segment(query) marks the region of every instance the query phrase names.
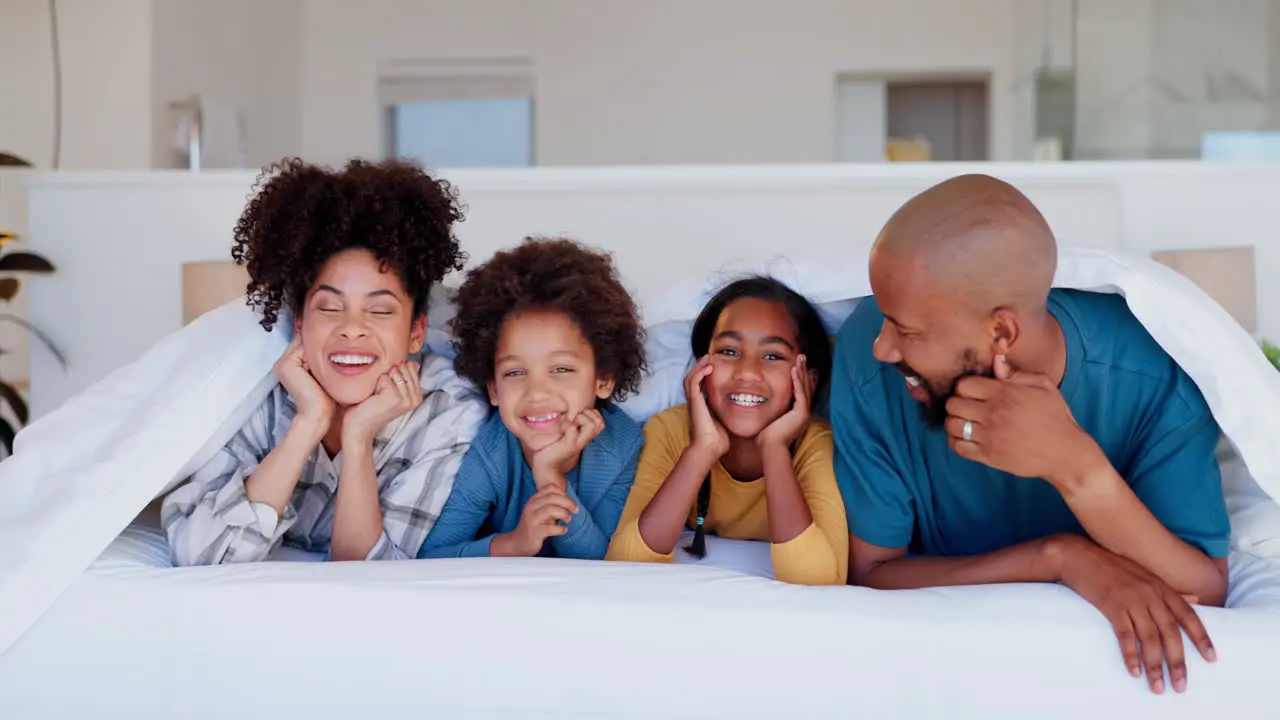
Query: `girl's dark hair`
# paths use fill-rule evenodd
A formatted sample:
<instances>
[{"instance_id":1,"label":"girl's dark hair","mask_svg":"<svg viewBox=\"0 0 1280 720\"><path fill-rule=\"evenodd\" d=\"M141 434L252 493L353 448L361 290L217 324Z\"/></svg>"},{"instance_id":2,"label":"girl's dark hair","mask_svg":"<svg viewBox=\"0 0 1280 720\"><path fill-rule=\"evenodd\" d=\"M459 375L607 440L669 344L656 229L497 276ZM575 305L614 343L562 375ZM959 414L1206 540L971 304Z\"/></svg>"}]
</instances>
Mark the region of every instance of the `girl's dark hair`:
<instances>
[{"instance_id":1,"label":"girl's dark hair","mask_svg":"<svg viewBox=\"0 0 1280 720\"><path fill-rule=\"evenodd\" d=\"M768 276L751 275L727 284L709 300L693 323L691 334L691 349L695 359L707 354L719 318L727 307L739 299L750 298L776 302L784 307L793 320L800 353L806 356L807 367L817 375L812 404L816 404L829 383L832 366L832 356L830 338L819 313L809 300L782 282ZM697 501L697 518L694 537L691 544L685 548L691 555L700 558L705 556L705 539L704 522L709 509L710 481L708 476L700 489Z\"/></svg>"},{"instance_id":2,"label":"girl's dark hair","mask_svg":"<svg viewBox=\"0 0 1280 720\"><path fill-rule=\"evenodd\" d=\"M284 308L300 317L304 300L324 264L335 254L353 248L367 248L383 265L398 274L412 303L415 317L425 313L431 287L451 271L460 270L467 259L455 236L453 226L464 217L455 189L446 181L432 177L414 162L395 159L373 162L356 158L337 170L288 157L263 169L253 195L234 228L232 258L247 269L250 280L247 287L248 303L262 310L261 326L270 331Z\"/></svg>"}]
</instances>

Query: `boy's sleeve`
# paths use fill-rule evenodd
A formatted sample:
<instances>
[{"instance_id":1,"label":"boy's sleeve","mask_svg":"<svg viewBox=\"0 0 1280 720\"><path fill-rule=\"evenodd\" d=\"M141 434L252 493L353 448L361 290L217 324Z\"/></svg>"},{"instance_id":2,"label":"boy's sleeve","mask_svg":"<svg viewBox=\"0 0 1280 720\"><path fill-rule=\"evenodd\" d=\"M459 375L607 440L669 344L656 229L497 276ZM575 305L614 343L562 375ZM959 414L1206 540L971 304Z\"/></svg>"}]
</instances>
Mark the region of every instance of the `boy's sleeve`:
<instances>
[{"instance_id":1,"label":"boy's sleeve","mask_svg":"<svg viewBox=\"0 0 1280 720\"><path fill-rule=\"evenodd\" d=\"M609 545L634 482L643 441L640 433L635 433L634 438L623 451L623 459L610 479L608 488L593 507L588 508L571 485L567 494L577 505L579 509L569 522L567 531L564 535L551 537L551 542L558 556L567 558L601 560L605 558ZM586 479L580 473L579 484ZM584 467L579 472L590 471Z\"/></svg>"},{"instance_id":2,"label":"boy's sleeve","mask_svg":"<svg viewBox=\"0 0 1280 720\"><path fill-rule=\"evenodd\" d=\"M640 515L657 492L680 458L687 441L682 442L676 429L671 427L669 411L650 417L643 430L644 440L635 473L635 480L627 497L617 528L607 550L606 559L611 560L641 562L670 562L674 554L663 554L655 552L645 544L638 527Z\"/></svg>"},{"instance_id":3,"label":"boy's sleeve","mask_svg":"<svg viewBox=\"0 0 1280 720\"><path fill-rule=\"evenodd\" d=\"M1135 460L1126 478L1137 496L1163 525L1179 538L1213 558L1226 557L1229 549L1230 523L1222 487L1221 471L1214 452L1220 439L1220 430L1201 394L1188 377L1179 370L1176 390L1164 395L1168 399L1153 411L1154 422L1136 452Z\"/></svg>"},{"instance_id":4,"label":"boy's sleeve","mask_svg":"<svg viewBox=\"0 0 1280 720\"><path fill-rule=\"evenodd\" d=\"M291 503L280 516L272 506L252 501L247 497L245 484L273 448L274 440L270 431L277 422L289 422L284 418L275 417L274 396L269 396L244 425L218 452L185 483L168 494L162 502L161 517L174 563L179 566L211 565L264 560L282 539L286 531L296 522L297 514Z\"/></svg>"},{"instance_id":5,"label":"boy's sleeve","mask_svg":"<svg viewBox=\"0 0 1280 720\"><path fill-rule=\"evenodd\" d=\"M849 532L865 542L882 547L899 548L908 546L913 535L915 520L914 504L900 471L892 457L895 445L887 430L889 399L879 372L879 363L872 355L872 346L884 319L870 297L860 302L841 331L835 350L830 395L830 414L834 443L834 473L845 507Z\"/></svg>"},{"instance_id":6,"label":"boy's sleeve","mask_svg":"<svg viewBox=\"0 0 1280 720\"><path fill-rule=\"evenodd\" d=\"M844 505L833 472L833 446L831 431L822 424L815 424L797 451L794 461L796 477L814 522L800 534L786 543L771 544L770 549L776 579L785 582L810 585L842 585L847 583L849 536Z\"/></svg>"},{"instance_id":7,"label":"boy's sleeve","mask_svg":"<svg viewBox=\"0 0 1280 720\"><path fill-rule=\"evenodd\" d=\"M463 458L450 495L437 521L417 554L418 558L443 558L486 557L490 555L490 547L494 534L476 537L493 510L495 502L493 476L477 444L472 444L470 449Z\"/></svg>"}]
</instances>

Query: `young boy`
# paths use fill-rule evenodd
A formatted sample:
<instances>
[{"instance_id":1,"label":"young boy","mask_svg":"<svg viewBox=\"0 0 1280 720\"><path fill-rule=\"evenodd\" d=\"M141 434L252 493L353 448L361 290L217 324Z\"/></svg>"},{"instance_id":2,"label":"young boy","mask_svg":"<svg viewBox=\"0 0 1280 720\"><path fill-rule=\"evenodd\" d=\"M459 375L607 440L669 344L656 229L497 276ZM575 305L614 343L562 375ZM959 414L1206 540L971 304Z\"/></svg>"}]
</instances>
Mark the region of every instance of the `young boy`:
<instances>
[{"instance_id":1,"label":"young boy","mask_svg":"<svg viewBox=\"0 0 1280 720\"><path fill-rule=\"evenodd\" d=\"M495 412L479 432L460 469L450 498L418 557L539 556L603 560L631 486L643 440L640 427L612 403L637 390L644 367L644 337L636 305L618 279L610 258L568 240L530 240L471 271L459 291L453 327L458 353L455 363L458 374L486 388Z\"/></svg>"}]
</instances>

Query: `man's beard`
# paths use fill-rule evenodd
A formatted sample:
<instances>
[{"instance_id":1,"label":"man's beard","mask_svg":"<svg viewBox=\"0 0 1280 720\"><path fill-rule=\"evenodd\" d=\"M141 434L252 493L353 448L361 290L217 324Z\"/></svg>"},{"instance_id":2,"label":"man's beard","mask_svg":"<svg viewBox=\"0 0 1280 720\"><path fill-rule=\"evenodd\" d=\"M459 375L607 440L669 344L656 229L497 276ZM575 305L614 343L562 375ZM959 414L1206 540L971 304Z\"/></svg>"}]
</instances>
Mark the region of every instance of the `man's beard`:
<instances>
[{"instance_id":1,"label":"man's beard","mask_svg":"<svg viewBox=\"0 0 1280 720\"><path fill-rule=\"evenodd\" d=\"M946 406L949 399L955 395L955 389L960 379L967 376L994 377L994 366L984 366L978 358L976 351L969 349L963 352L958 360L961 370L946 383L943 391L939 392L933 383L901 363L900 368L904 373L914 375L922 379L922 387L930 398L921 404L921 412L923 420L930 429L942 429L948 414Z\"/></svg>"}]
</instances>

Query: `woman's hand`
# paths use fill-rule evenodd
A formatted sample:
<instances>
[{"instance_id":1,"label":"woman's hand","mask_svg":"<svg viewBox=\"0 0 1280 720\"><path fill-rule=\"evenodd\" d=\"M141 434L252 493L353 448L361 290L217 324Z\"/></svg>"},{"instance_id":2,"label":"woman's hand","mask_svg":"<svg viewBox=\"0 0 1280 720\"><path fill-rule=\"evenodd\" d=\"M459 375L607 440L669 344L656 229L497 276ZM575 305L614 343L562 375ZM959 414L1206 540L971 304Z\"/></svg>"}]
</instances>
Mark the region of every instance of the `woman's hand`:
<instances>
[{"instance_id":1,"label":"woman's hand","mask_svg":"<svg viewBox=\"0 0 1280 720\"><path fill-rule=\"evenodd\" d=\"M705 356L694 365L686 376L684 385L691 423L691 446L700 449L718 460L729 450L729 437L727 431L712 415L702 391L702 381L714 371L709 355Z\"/></svg>"},{"instance_id":2,"label":"woman's hand","mask_svg":"<svg viewBox=\"0 0 1280 720\"><path fill-rule=\"evenodd\" d=\"M380 430L389 422L414 410L423 401L419 380L420 366L412 360L396 364L383 376L379 377L373 394L362 402L347 409L343 422L342 431L344 448L349 442L360 443L370 443Z\"/></svg>"},{"instance_id":3,"label":"woman's hand","mask_svg":"<svg viewBox=\"0 0 1280 720\"><path fill-rule=\"evenodd\" d=\"M297 408L296 422L302 421L313 426L321 433L327 431L334 415L336 405L334 401L324 390L309 371L303 353L301 335L296 334L287 349L274 365L273 372L277 379L288 393Z\"/></svg>"}]
</instances>

